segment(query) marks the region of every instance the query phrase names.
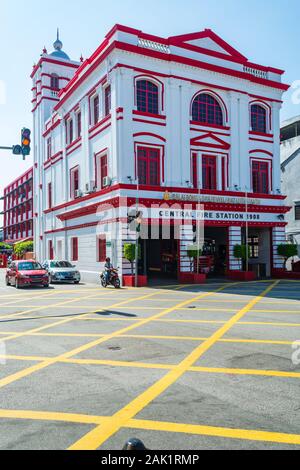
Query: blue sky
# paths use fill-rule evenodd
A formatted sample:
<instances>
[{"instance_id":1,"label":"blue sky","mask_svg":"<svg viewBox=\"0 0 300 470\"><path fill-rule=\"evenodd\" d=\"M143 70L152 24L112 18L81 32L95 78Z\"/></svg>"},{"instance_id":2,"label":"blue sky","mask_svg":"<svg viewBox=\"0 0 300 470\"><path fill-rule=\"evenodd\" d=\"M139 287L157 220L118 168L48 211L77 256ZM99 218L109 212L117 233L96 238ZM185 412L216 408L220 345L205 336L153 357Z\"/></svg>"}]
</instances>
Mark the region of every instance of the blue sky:
<instances>
[{"instance_id":1,"label":"blue sky","mask_svg":"<svg viewBox=\"0 0 300 470\"><path fill-rule=\"evenodd\" d=\"M120 23L140 29L146 32L166 37L211 28L225 40L254 62L285 69L284 81L288 84L300 79L299 28L300 4L298 0L251 0L251 2L244 0L110 0L110 2L99 0L67 0L46 3L44 8L39 0L1 0L0 35L0 145L11 145L18 142L21 127L26 126L31 127L31 84L30 75L33 63L37 61L44 45L51 51L57 28L59 26L65 50L74 60L78 60L81 54L86 57L92 53L115 23ZM0 194L8 183L33 164L30 158L25 162L7 152L0 151ZM285 94L282 120L300 113L300 105L292 104L291 91ZM6 101L1 103L3 83L6 91Z\"/></svg>"}]
</instances>

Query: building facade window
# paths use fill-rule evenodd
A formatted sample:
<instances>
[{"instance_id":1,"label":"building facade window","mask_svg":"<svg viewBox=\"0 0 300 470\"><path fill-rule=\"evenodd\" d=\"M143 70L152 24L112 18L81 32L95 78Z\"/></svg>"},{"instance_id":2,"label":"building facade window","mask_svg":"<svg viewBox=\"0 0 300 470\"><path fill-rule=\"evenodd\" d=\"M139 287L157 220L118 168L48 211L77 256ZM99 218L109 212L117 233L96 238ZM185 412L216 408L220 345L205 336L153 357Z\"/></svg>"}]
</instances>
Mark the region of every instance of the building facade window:
<instances>
[{"instance_id":1,"label":"building facade window","mask_svg":"<svg viewBox=\"0 0 300 470\"><path fill-rule=\"evenodd\" d=\"M77 134L77 138L80 138L82 134L82 116L81 112L78 112L76 116L76 120Z\"/></svg>"},{"instance_id":2,"label":"building facade window","mask_svg":"<svg viewBox=\"0 0 300 470\"><path fill-rule=\"evenodd\" d=\"M47 160L49 160L52 156L52 140L50 136L47 140Z\"/></svg>"},{"instance_id":3,"label":"building facade window","mask_svg":"<svg viewBox=\"0 0 300 470\"><path fill-rule=\"evenodd\" d=\"M296 203L295 204L295 220L300 220L300 202Z\"/></svg>"},{"instance_id":4,"label":"building facade window","mask_svg":"<svg viewBox=\"0 0 300 470\"><path fill-rule=\"evenodd\" d=\"M252 236L248 238L248 242L250 254L250 258L252 259L256 259L259 258L259 237L257 236Z\"/></svg>"},{"instance_id":5,"label":"building facade window","mask_svg":"<svg viewBox=\"0 0 300 470\"><path fill-rule=\"evenodd\" d=\"M192 109L192 120L199 123L223 126L223 114L222 109L220 105L216 99L212 96L206 93L202 93L197 95L193 102Z\"/></svg>"},{"instance_id":6,"label":"building facade window","mask_svg":"<svg viewBox=\"0 0 300 470\"><path fill-rule=\"evenodd\" d=\"M95 160L95 178L96 188L99 190L104 189L105 185L104 182L104 178L108 177L108 158L107 154L103 154L105 155L96 155Z\"/></svg>"},{"instance_id":7,"label":"building facade window","mask_svg":"<svg viewBox=\"0 0 300 470\"><path fill-rule=\"evenodd\" d=\"M217 188L217 157L215 156L203 156L202 159L202 189L212 190L216 190Z\"/></svg>"},{"instance_id":8,"label":"building facade window","mask_svg":"<svg viewBox=\"0 0 300 470\"><path fill-rule=\"evenodd\" d=\"M147 80L138 80L136 86L136 91L137 95L136 98L137 106L137 110L141 112L145 112L153 114L159 114L159 90L158 86L151 82Z\"/></svg>"},{"instance_id":9,"label":"building facade window","mask_svg":"<svg viewBox=\"0 0 300 470\"><path fill-rule=\"evenodd\" d=\"M255 193L268 194L269 192L270 187L269 182L269 164L268 162L258 161L253 161L252 164L252 178L253 192Z\"/></svg>"},{"instance_id":10,"label":"building facade window","mask_svg":"<svg viewBox=\"0 0 300 470\"><path fill-rule=\"evenodd\" d=\"M70 119L69 124L69 144L71 144L73 142L74 138L74 134L73 119Z\"/></svg>"},{"instance_id":11,"label":"building facade window","mask_svg":"<svg viewBox=\"0 0 300 470\"><path fill-rule=\"evenodd\" d=\"M98 123L99 122L100 114L100 102L98 94L93 100L93 123L94 125Z\"/></svg>"},{"instance_id":12,"label":"building facade window","mask_svg":"<svg viewBox=\"0 0 300 470\"><path fill-rule=\"evenodd\" d=\"M98 257L97 255L98 262L102 262L101 263L106 261L106 239L105 235L103 236L102 236L97 239L98 241Z\"/></svg>"},{"instance_id":13,"label":"building facade window","mask_svg":"<svg viewBox=\"0 0 300 470\"><path fill-rule=\"evenodd\" d=\"M139 183L143 185L157 186L160 185L160 153L159 149L152 148L148 147L138 147L137 153L138 173Z\"/></svg>"},{"instance_id":14,"label":"building facade window","mask_svg":"<svg viewBox=\"0 0 300 470\"><path fill-rule=\"evenodd\" d=\"M59 89L59 76L56 74L52 74L50 80L50 86L53 91L58 91Z\"/></svg>"},{"instance_id":15,"label":"building facade window","mask_svg":"<svg viewBox=\"0 0 300 470\"><path fill-rule=\"evenodd\" d=\"M71 239L71 257L72 261L78 261L78 239L79 238L75 237Z\"/></svg>"},{"instance_id":16,"label":"building facade window","mask_svg":"<svg viewBox=\"0 0 300 470\"><path fill-rule=\"evenodd\" d=\"M49 259L52 260L54 259L54 253L53 242L54 241L50 240L49 239L48 250Z\"/></svg>"},{"instance_id":17,"label":"building facade window","mask_svg":"<svg viewBox=\"0 0 300 470\"><path fill-rule=\"evenodd\" d=\"M255 104L251 106L251 128L253 132L267 133L267 116L266 109L262 106Z\"/></svg>"},{"instance_id":18,"label":"building facade window","mask_svg":"<svg viewBox=\"0 0 300 470\"><path fill-rule=\"evenodd\" d=\"M52 184L50 181L48 184L48 208L51 209L52 207Z\"/></svg>"},{"instance_id":19,"label":"building facade window","mask_svg":"<svg viewBox=\"0 0 300 470\"><path fill-rule=\"evenodd\" d=\"M105 117L109 115L111 112L111 86L107 86L104 91L104 109Z\"/></svg>"},{"instance_id":20,"label":"building facade window","mask_svg":"<svg viewBox=\"0 0 300 470\"><path fill-rule=\"evenodd\" d=\"M77 197L77 193L79 189L79 167L76 167L70 170L70 193L71 199L75 199Z\"/></svg>"}]
</instances>

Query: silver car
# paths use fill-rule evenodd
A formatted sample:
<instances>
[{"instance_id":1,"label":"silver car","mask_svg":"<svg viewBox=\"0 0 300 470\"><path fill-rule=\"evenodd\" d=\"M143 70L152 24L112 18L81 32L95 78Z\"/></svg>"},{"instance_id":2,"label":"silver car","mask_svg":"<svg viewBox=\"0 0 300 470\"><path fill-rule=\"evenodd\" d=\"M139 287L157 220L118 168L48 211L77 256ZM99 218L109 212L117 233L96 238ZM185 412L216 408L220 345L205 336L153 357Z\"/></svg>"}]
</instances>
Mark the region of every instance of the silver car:
<instances>
[{"instance_id":1,"label":"silver car","mask_svg":"<svg viewBox=\"0 0 300 470\"><path fill-rule=\"evenodd\" d=\"M49 274L50 283L59 282L72 282L75 284L79 284L81 279L80 273L75 266L73 266L70 262L66 261L50 260L46 260L43 264L43 268L47 270Z\"/></svg>"}]
</instances>

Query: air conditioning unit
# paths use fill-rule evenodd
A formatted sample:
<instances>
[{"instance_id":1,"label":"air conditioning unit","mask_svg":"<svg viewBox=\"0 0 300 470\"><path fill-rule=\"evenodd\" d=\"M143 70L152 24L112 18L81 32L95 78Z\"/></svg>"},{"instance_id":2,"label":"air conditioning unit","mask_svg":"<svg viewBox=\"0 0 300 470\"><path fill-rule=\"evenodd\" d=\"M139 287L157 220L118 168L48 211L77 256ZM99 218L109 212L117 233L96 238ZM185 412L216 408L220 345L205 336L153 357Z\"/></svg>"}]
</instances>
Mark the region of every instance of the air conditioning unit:
<instances>
[{"instance_id":1,"label":"air conditioning unit","mask_svg":"<svg viewBox=\"0 0 300 470\"><path fill-rule=\"evenodd\" d=\"M103 180L103 187L105 188L111 186L112 182L111 178L109 177L104 177Z\"/></svg>"},{"instance_id":2,"label":"air conditioning unit","mask_svg":"<svg viewBox=\"0 0 300 470\"><path fill-rule=\"evenodd\" d=\"M75 198L79 198L83 196L82 191L80 190L76 190L75 193Z\"/></svg>"},{"instance_id":3,"label":"air conditioning unit","mask_svg":"<svg viewBox=\"0 0 300 470\"><path fill-rule=\"evenodd\" d=\"M91 194L91 193L95 192L96 188L96 186L95 181L90 181L90 182L86 184L86 192L87 194Z\"/></svg>"}]
</instances>

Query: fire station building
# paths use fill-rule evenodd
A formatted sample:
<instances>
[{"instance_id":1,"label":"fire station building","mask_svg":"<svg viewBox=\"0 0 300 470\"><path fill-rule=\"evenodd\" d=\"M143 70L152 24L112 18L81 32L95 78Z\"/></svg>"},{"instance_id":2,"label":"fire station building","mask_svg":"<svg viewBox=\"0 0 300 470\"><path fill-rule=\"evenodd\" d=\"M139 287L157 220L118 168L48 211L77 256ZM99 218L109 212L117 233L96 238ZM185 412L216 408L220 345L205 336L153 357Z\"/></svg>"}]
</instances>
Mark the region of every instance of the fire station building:
<instances>
[{"instance_id":1,"label":"fire station building","mask_svg":"<svg viewBox=\"0 0 300 470\"><path fill-rule=\"evenodd\" d=\"M64 51L59 36L50 55L45 49L32 73L33 89L35 246L37 259L64 258L76 263L86 279L93 279L102 268L106 256L110 256L114 265L120 267L121 275L130 273L130 265L124 258L124 246L129 240L128 214L135 207L142 207L143 230L148 236L141 240L142 256L140 273L155 276L165 275L182 278L191 268L186 248L194 243L200 204L204 231L203 255L210 259L211 275L222 276L229 272L242 270L241 262L233 257L234 246L248 241L250 248L250 266L259 274L269 276L273 270L282 267L282 261L277 254L277 246L285 240L285 214L289 209L281 192L280 149L280 111L283 93L289 88L282 81L282 70L253 63L210 30L167 38L158 37L117 24L107 35L96 51L86 60L72 61ZM162 237L162 229L168 221L170 225L170 237ZM150 236L154 226L156 235Z\"/></svg>"}]
</instances>

